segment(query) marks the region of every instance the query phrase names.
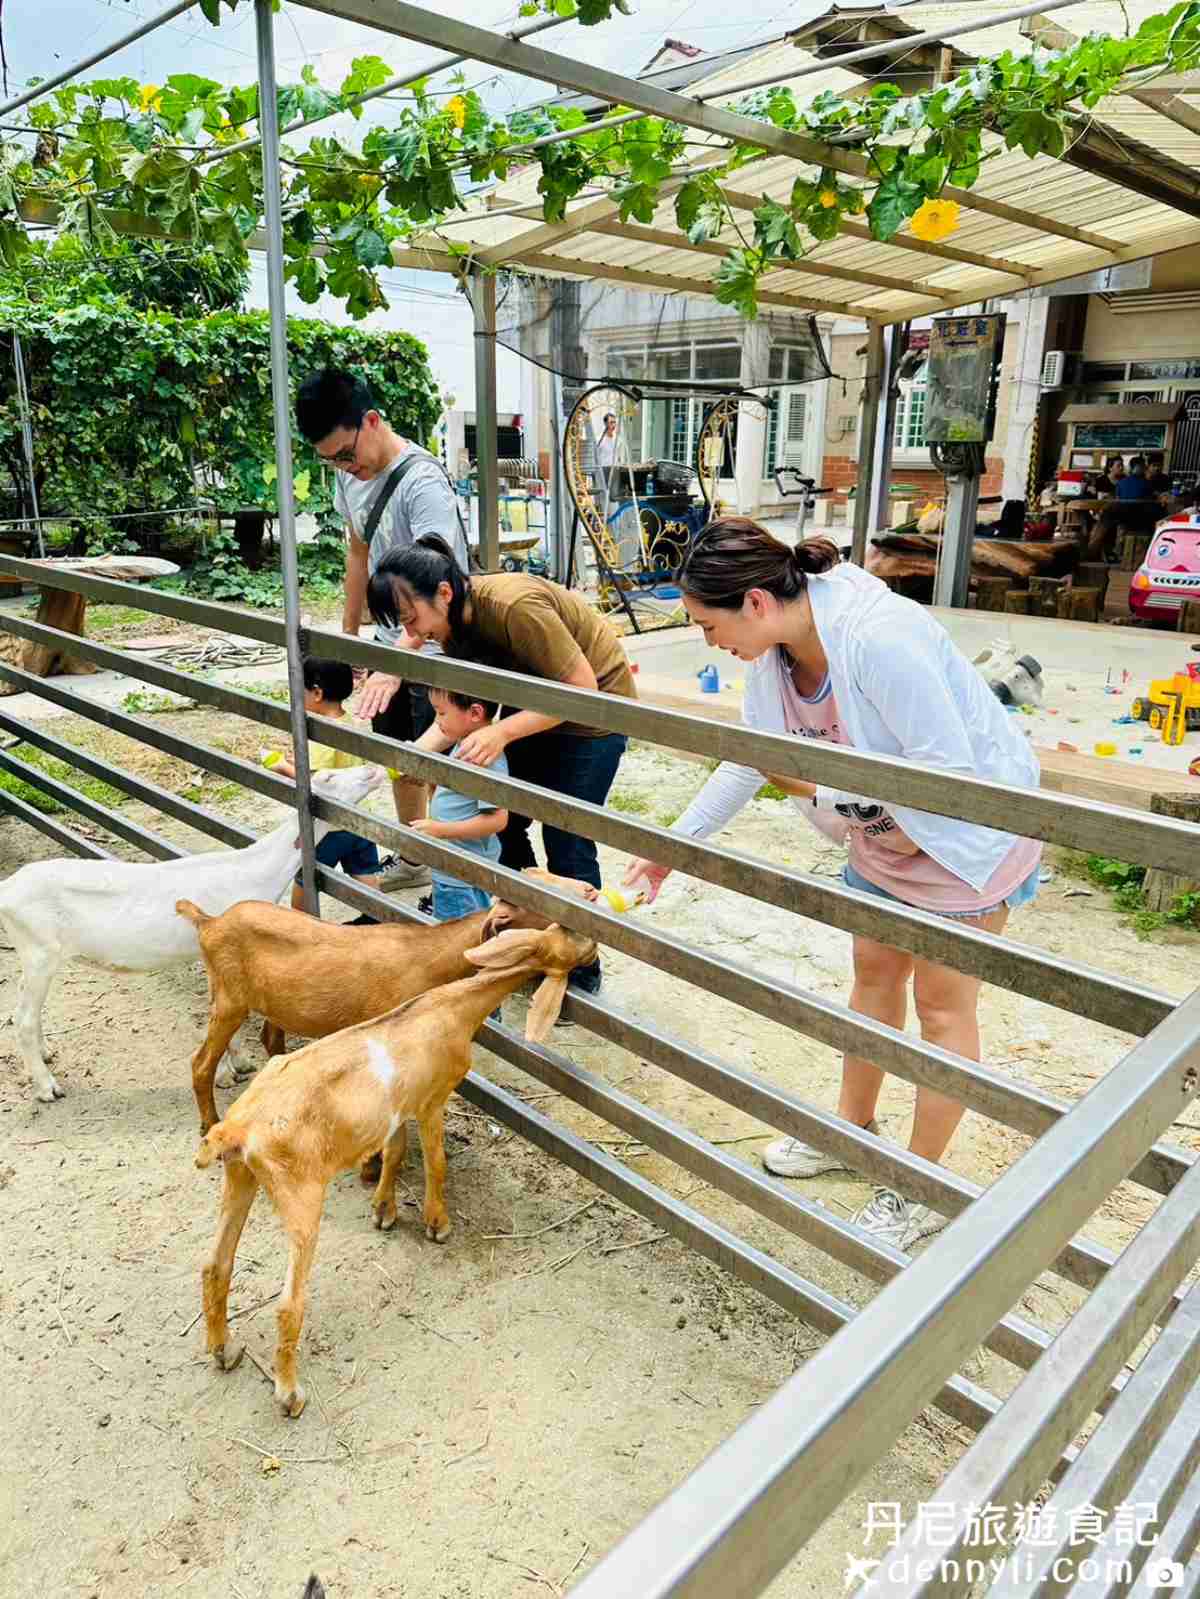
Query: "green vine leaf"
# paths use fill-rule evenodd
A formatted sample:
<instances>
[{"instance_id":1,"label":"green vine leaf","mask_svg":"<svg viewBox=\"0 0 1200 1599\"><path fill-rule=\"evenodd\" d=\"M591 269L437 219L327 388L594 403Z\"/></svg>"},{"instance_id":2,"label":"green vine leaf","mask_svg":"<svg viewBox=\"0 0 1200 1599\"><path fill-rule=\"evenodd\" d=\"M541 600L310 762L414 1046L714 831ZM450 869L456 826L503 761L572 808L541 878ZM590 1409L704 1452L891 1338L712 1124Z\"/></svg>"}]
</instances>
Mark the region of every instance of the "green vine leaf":
<instances>
[{"instance_id":1,"label":"green vine leaf","mask_svg":"<svg viewBox=\"0 0 1200 1599\"><path fill-rule=\"evenodd\" d=\"M763 258L759 252L736 248L721 264L714 278L714 296L719 303L732 306L747 320L753 320L757 314L757 287L763 264Z\"/></svg>"},{"instance_id":2,"label":"green vine leaf","mask_svg":"<svg viewBox=\"0 0 1200 1599\"><path fill-rule=\"evenodd\" d=\"M893 237L910 217L914 215L926 197L925 191L920 184L912 181L901 172L892 171L882 179L867 209L868 222L873 237L885 241Z\"/></svg>"}]
</instances>

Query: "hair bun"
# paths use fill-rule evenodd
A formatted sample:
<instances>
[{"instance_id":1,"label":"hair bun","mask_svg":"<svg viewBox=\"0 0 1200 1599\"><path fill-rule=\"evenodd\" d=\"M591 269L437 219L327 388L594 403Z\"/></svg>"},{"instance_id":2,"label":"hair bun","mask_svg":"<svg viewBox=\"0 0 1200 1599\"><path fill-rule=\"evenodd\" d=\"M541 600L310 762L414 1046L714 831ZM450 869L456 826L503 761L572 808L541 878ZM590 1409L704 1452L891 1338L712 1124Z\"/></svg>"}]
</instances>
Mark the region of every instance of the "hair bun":
<instances>
[{"instance_id":1,"label":"hair bun","mask_svg":"<svg viewBox=\"0 0 1200 1599\"><path fill-rule=\"evenodd\" d=\"M821 574L841 562L838 548L830 539L823 537L815 537L803 541L795 546L791 553L792 564L801 572L807 575Z\"/></svg>"}]
</instances>

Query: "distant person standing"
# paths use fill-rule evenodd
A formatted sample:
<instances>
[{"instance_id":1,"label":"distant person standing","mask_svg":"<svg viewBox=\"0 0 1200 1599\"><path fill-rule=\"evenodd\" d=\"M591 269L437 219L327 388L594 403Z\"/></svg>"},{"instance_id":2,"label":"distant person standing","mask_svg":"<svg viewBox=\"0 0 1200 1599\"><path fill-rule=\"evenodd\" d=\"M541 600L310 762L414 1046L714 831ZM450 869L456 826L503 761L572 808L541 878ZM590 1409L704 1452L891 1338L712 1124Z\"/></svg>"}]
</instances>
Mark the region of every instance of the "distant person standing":
<instances>
[{"instance_id":1,"label":"distant person standing","mask_svg":"<svg viewBox=\"0 0 1200 1599\"><path fill-rule=\"evenodd\" d=\"M611 492L611 475L615 464L618 445L617 430L617 417L612 413L607 413L604 418L604 427L602 433L595 443L595 457L607 499Z\"/></svg>"},{"instance_id":2,"label":"distant person standing","mask_svg":"<svg viewBox=\"0 0 1200 1599\"><path fill-rule=\"evenodd\" d=\"M458 498L440 462L420 446L398 435L381 415L366 381L349 369L326 368L303 381L297 397L297 425L322 461L337 471L334 501L348 531L342 632L358 637L369 579L385 554L408 547L423 534L435 533L447 540L464 572L468 569L467 539ZM435 720L425 686L403 681L402 669L395 674L369 673L357 703L357 714L379 734L408 742L417 739ZM397 819L405 825L425 817L428 791L424 785L396 775L393 790ZM388 856L380 865L380 883L387 891L430 883L429 868ZM423 642L399 628L376 624L375 641L428 654L442 653L437 643Z\"/></svg>"}]
</instances>

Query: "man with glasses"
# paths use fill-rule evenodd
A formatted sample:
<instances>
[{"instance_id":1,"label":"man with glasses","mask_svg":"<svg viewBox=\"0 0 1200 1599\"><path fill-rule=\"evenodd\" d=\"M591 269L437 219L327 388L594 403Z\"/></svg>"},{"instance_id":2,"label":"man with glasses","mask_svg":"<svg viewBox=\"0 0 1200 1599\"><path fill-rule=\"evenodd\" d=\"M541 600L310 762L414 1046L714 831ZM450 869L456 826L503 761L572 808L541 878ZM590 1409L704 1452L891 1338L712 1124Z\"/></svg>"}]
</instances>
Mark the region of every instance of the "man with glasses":
<instances>
[{"instance_id":1,"label":"man with glasses","mask_svg":"<svg viewBox=\"0 0 1200 1599\"><path fill-rule=\"evenodd\" d=\"M336 470L335 506L348 529L342 632L358 637L369 578L385 555L430 532L446 538L464 572L468 570L467 540L458 498L441 464L427 450L399 436L379 413L368 385L352 371L328 367L304 380L297 395L297 424L322 461ZM356 711L378 734L406 741L416 740L435 720L425 686L376 671L366 678ZM419 887L431 882L429 868L390 856L382 863L378 879L384 889ZM403 825L425 817L428 791L423 784L395 777L393 789L397 818ZM440 654L437 644L419 644L401 629L376 626L376 641Z\"/></svg>"}]
</instances>

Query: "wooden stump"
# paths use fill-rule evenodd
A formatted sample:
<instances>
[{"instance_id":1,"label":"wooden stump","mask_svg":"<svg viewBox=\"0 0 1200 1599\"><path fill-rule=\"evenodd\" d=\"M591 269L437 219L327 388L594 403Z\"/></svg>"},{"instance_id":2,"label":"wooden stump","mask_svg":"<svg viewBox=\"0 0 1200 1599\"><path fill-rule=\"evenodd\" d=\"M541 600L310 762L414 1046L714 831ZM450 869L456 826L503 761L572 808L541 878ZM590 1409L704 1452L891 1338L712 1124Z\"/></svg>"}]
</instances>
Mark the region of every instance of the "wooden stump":
<instances>
[{"instance_id":1,"label":"wooden stump","mask_svg":"<svg viewBox=\"0 0 1200 1599\"><path fill-rule=\"evenodd\" d=\"M1100 604L1102 609L1106 598L1110 572L1109 566L1105 561L1081 563L1074 575L1074 583L1081 587L1096 588L1100 591Z\"/></svg>"},{"instance_id":2,"label":"wooden stump","mask_svg":"<svg viewBox=\"0 0 1200 1599\"><path fill-rule=\"evenodd\" d=\"M1057 598L1057 615L1059 619L1083 622L1099 622L1101 613L1101 591L1097 588L1089 588L1072 585L1059 591Z\"/></svg>"},{"instance_id":3,"label":"wooden stump","mask_svg":"<svg viewBox=\"0 0 1200 1599\"><path fill-rule=\"evenodd\" d=\"M1147 908L1153 911L1164 912L1168 910L1180 894L1200 892L1200 879L1152 867L1147 870L1143 885ZM1155 814L1200 824L1200 797L1193 792L1179 793L1156 793L1151 796L1150 809Z\"/></svg>"},{"instance_id":4,"label":"wooden stump","mask_svg":"<svg viewBox=\"0 0 1200 1599\"><path fill-rule=\"evenodd\" d=\"M79 636L84 636L86 596L65 590L42 588L36 622ZM97 670L93 664L64 654L58 646L29 642L25 647L23 663L25 670L40 676L89 674Z\"/></svg>"},{"instance_id":5,"label":"wooden stump","mask_svg":"<svg viewBox=\"0 0 1200 1599\"><path fill-rule=\"evenodd\" d=\"M1120 545L1121 558L1120 563L1123 570L1136 571L1144 561L1152 535L1140 533L1123 533Z\"/></svg>"},{"instance_id":6,"label":"wooden stump","mask_svg":"<svg viewBox=\"0 0 1200 1599\"><path fill-rule=\"evenodd\" d=\"M1032 595L1028 589L1016 590L1010 588L1004 595L1004 611L1009 614L1016 614L1027 615L1031 614L1031 607Z\"/></svg>"},{"instance_id":7,"label":"wooden stump","mask_svg":"<svg viewBox=\"0 0 1200 1599\"><path fill-rule=\"evenodd\" d=\"M1030 614L1055 617L1058 613L1058 597L1065 585L1067 579L1055 577L1035 577L1030 578L1029 584L1030 600Z\"/></svg>"},{"instance_id":8,"label":"wooden stump","mask_svg":"<svg viewBox=\"0 0 1200 1599\"><path fill-rule=\"evenodd\" d=\"M976 596L976 610L1002 612L1005 608L1005 598L1012 585L1011 579L1005 575L996 577L981 577L976 580L975 590Z\"/></svg>"},{"instance_id":9,"label":"wooden stump","mask_svg":"<svg viewBox=\"0 0 1200 1599\"><path fill-rule=\"evenodd\" d=\"M267 517L265 512L255 511L241 511L235 514L234 529L240 557L248 569L256 571L261 569L264 557L263 542Z\"/></svg>"},{"instance_id":10,"label":"wooden stump","mask_svg":"<svg viewBox=\"0 0 1200 1599\"><path fill-rule=\"evenodd\" d=\"M1200 634L1200 600L1183 601L1178 618L1178 628L1182 633Z\"/></svg>"}]
</instances>

